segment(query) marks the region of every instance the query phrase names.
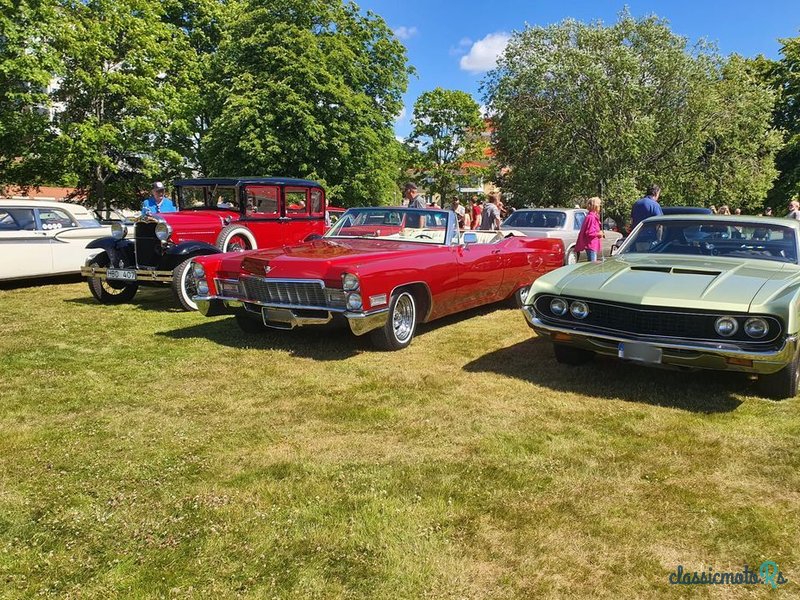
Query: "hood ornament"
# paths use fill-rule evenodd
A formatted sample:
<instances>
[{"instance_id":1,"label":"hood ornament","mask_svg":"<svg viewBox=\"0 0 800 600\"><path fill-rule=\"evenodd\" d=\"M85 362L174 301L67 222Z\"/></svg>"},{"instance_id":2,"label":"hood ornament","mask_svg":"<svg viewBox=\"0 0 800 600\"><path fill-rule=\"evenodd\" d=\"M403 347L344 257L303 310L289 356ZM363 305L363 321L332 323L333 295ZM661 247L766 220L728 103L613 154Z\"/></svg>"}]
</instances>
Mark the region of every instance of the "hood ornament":
<instances>
[{"instance_id":1,"label":"hood ornament","mask_svg":"<svg viewBox=\"0 0 800 600\"><path fill-rule=\"evenodd\" d=\"M267 276L272 269L272 267L268 265L267 265L265 266L264 267L264 272Z\"/></svg>"}]
</instances>

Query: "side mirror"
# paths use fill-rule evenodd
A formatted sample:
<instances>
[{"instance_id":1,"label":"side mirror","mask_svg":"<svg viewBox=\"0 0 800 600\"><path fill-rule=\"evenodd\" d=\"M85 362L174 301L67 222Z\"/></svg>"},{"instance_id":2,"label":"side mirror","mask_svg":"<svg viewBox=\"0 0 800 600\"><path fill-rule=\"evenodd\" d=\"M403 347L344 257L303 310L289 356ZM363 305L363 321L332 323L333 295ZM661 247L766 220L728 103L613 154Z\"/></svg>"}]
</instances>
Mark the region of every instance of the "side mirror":
<instances>
[{"instance_id":1,"label":"side mirror","mask_svg":"<svg viewBox=\"0 0 800 600\"><path fill-rule=\"evenodd\" d=\"M323 236L317 233L313 233L308 235L302 240L305 242L309 242L317 239L321 239Z\"/></svg>"},{"instance_id":2,"label":"side mirror","mask_svg":"<svg viewBox=\"0 0 800 600\"><path fill-rule=\"evenodd\" d=\"M476 244L478 241L478 237L476 233L471 231L467 231L462 236L462 244L466 246L472 244Z\"/></svg>"},{"instance_id":3,"label":"side mirror","mask_svg":"<svg viewBox=\"0 0 800 600\"><path fill-rule=\"evenodd\" d=\"M612 256L616 254L617 253L624 242L624 238L620 238L613 244L611 248L610 253Z\"/></svg>"}]
</instances>

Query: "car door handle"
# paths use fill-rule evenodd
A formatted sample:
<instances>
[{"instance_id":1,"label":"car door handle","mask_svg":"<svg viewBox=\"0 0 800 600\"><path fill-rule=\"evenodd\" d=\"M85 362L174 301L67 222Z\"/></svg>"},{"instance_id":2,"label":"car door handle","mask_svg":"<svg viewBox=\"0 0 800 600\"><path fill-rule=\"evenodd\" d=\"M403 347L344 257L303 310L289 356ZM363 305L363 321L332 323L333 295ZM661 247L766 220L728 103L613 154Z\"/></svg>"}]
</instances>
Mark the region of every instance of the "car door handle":
<instances>
[{"instance_id":1,"label":"car door handle","mask_svg":"<svg viewBox=\"0 0 800 600\"><path fill-rule=\"evenodd\" d=\"M496 249L492 251L492 254L497 254L501 253L502 249Z\"/></svg>"}]
</instances>

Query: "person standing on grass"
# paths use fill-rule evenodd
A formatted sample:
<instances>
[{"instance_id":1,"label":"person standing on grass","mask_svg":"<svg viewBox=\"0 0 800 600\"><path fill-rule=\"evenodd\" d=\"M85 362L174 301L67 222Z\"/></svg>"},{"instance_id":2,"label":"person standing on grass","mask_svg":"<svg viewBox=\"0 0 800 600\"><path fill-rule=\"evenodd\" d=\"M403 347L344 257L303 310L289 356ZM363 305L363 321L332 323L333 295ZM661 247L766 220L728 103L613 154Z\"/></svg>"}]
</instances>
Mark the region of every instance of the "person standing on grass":
<instances>
[{"instance_id":1,"label":"person standing on grass","mask_svg":"<svg viewBox=\"0 0 800 600\"><path fill-rule=\"evenodd\" d=\"M586 206L588 213L582 224L579 232L575 249L579 256L581 251L585 251L588 262L598 262L598 257L601 253L601 238L604 237L600 220L601 199L598 197L592 197L587 201Z\"/></svg>"},{"instance_id":2,"label":"person standing on grass","mask_svg":"<svg viewBox=\"0 0 800 600\"><path fill-rule=\"evenodd\" d=\"M485 231L488 230L498 230L500 226L500 213L497 204L498 200L496 194L490 194L490 195L481 215L481 220L480 229Z\"/></svg>"},{"instance_id":3,"label":"person standing on grass","mask_svg":"<svg viewBox=\"0 0 800 600\"><path fill-rule=\"evenodd\" d=\"M473 230L479 229L481 221L482 208L476 196L472 196L470 203L470 209L472 214L471 225Z\"/></svg>"},{"instance_id":4,"label":"person standing on grass","mask_svg":"<svg viewBox=\"0 0 800 600\"><path fill-rule=\"evenodd\" d=\"M427 207L422 196L418 194L417 187L414 183L410 182L405 184L403 196L408 200L408 208L426 209Z\"/></svg>"},{"instance_id":5,"label":"person standing on grass","mask_svg":"<svg viewBox=\"0 0 800 600\"><path fill-rule=\"evenodd\" d=\"M642 198L636 201L633 205L631 213L631 227L634 228L642 221L650 217L663 215L663 213L659 204L661 189L658 185L651 185L648 189L646 195Z\"/></svg>"}]
</instances>

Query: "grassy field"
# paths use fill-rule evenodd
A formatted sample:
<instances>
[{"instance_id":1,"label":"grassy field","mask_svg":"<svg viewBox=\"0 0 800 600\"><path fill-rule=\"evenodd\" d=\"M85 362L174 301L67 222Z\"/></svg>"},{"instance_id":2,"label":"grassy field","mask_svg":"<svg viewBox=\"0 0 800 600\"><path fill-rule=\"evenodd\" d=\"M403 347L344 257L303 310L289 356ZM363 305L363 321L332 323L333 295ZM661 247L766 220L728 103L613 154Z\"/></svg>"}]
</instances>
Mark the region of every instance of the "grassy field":
<instances>
[{"instance_id":1,"label":"grassy field","mask_svg":"<svg viewBox=\"0 0 800 600\"><path fill-rule=\"evenodd\" d=\"M800 401L773 402L754 397L751 382L738 375L674 373L600 361L582 368L556 365L548 342L533 337L518 311L495 306L424 326L410 348L398 353L373 352L367 339L310 330L252 338L240 333L231 319L174 312L168 292L145 291L130 306L106 307L93 303L83 283L0 289L0 596L223 598L304 598L763 597L800 595ZM790 582L775 591L764 586L670 586L668 576L679 564L692 571L736 571L774 559Z\"/></svg>"}]
</instances>

